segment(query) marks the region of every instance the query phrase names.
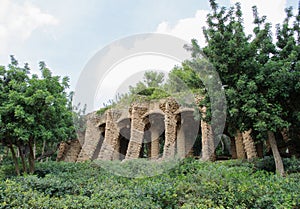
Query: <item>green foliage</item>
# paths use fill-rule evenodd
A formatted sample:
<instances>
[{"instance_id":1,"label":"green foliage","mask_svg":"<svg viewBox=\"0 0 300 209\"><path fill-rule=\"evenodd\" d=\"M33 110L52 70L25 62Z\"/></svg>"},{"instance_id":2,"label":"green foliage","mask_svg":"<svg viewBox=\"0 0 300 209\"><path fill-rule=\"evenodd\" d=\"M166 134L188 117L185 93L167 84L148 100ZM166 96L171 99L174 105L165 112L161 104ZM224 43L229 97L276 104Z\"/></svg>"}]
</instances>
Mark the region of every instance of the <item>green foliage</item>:
<instances>
[{"instance_id":1,"label":"green foliage","mask_svg":"<svg viewBox=\"0 0 300 209\"><path fill-rule=\"evenodd\" d=\"M132 99L129 100L137 100L141 97L145 98L147 100L153 100L165 98L169 96L169 94L165 91L163 83L164 81L164 75L161 71L160 73L153 71L146 71L144 75L144 77L143 82L141 82L137 83L135 87L131 86L129 88L130 91L128 96Z\"/></svg>"},{"instance_id":2,"label":"green foliage","mask_svg":"<svg viewBox=\"0 0 300 209\"><path fill-rule=\"evenodd\" d=\"M104 112L113 107L113 105L108 105L104 107L99 109L97 112L97 114L102 115L104 113L106 113Z\"/></svg>"},{"instance_id":3,"label":"green foliage","mask_svg":"<svg viewBox=\"0 0 300 209\"><path fill-rule=\"evenodd\" d=\"M159 73L155 71L146 71L144 74L143 81L138 82L135 87L131 86L129 86L130 95L131 94L139 94L144 95L144 94L140 92L144 91L149 88L158 88L163 84L164 78L164 74L161 72ZM149 95L149 92L145 92L148 93ZM149 91L151 91L150 89Z\"/></svg>"},{"instance_id":4,"label":"green foliage","mask_svg":"<svg viewBox=\"0 0 300 209\"><path fill-rule=\"evenodd\" d=\"M72 112L69 106L69 99L65 90L68 86L69 78L61 78L58 76L53 76L51 72L46 66L44 62L40 62L41 79L36 75L30 75L30 70L27 64L23 67L19 67L17 62L12 55L11 62L7 69L1 66L0 75L0 125L0 139L1 143L12 148L14 146L21 148L28 146L30 151L29 158L30 172L34 171L33 143L42 144L44 140L49 144L66 140L72 139L75 135L72 117Z\"/></svg>"},{"instance_id":5,"label":"green foliage","mask_svg":"<svg viewBox=\"0 0 300 209\"><path fill-rule=\"evenodd\" d=\"M86 105L84 105L83 109L80 108L80 104L77 105L72 107L73 97L73 91L70 96L71 99L70 104L70 109L72 109L73 116L73 120L74 126L77 132L79 132L84 133L86 129L86 116L85 118L86 112Z\"/></svg>"},{"instance_id":6,"label":"green foliage","mask_svg":"<svg viewBox=\"0 0 300 209\"><path fill-rule=\"evenodd\" d=\"M282 24L276 26L277 30L277 37L273 42L271 31L271 24L267 22L265 16L260 17L258 11L257 7L253 7L254 22L255 26L253 31L254 35L252 39L244 32L243 19L240 2L231 8L219 7L215 0L210 0L212 10L207 19L208 27L203 29L208 45L202 49L203 51L213 65L220 76L226 92L228 112L228 125L230 129L239 129L242 131L252 129L257 131L258 135L269 130L274 132L297 123L297 117L299 109L299 91L294 89L300 81L299 60L300 56L299 51L299 15L293 15L292 8L286 9L286 17ZM193 42L193 52L199 51ZM292 17L295 17L296 21L291 23Z\"/></svg>"},{"instance_id":7,"label":"green foliage","mask_svg":"<svg viewBox=\"0 0 300 209\"><path fill-rule=\"evenodd\" d=\"M276 169L274 159L272 156L267 156L262 159L258 159L255 163L255 169L260 170L264 170L270 172L275 172ZM290 158L283 158L283 162L285 169L287 173L295 173L300 172L300 160L299 160L294 157Z\"/></svg>"},{"instance_id":8,"label":"green foliage","mask_svg":"<svg viewBox=\"0 0 300 209\"><path fill-rule=\"evenodd\" d=\"M173 168L159 175L148 178L126 178L112 175L105 167L90 163L62 163L50 162L37 164L36 175L3 179L0 184L0 208L121 208L166 208L296 208L300 207L300 179L299 173L291 174L284 178L265 171L256 171L254 164L240 161L230 161L214 163L202 163L193 159L184 159ZM145 161L137 161L135 167L150 165ZM136 162L132 162L124 167L131 166ZM155 172L155 167L148 167L152 168Z\"/></svg>"}]
</instances>

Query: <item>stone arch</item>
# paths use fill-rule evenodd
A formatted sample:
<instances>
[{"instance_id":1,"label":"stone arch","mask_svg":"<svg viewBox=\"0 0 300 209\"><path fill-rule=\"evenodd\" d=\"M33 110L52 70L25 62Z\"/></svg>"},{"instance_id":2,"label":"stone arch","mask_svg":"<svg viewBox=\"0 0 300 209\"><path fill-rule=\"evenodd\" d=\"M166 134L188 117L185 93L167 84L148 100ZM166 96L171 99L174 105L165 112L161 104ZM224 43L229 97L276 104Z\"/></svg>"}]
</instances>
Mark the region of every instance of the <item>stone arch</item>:
<instances>
[{"instance_id":1,"label":"stone arch","mask_svg":"<svg viewBox=\"0 0 300 209\"><path fill-rule=\"evenodd\" d=\"M84 145L83 143L82 148L77 159L78 162L82 161L91 160L93 157L100 140L99 138L101 131L99 125L98 125L100 120L102 119L102 116L99 116L96 112L92 112L94 113L91 113L86 116L87 118L86 127Z\"/></svg>"}]
</instances>

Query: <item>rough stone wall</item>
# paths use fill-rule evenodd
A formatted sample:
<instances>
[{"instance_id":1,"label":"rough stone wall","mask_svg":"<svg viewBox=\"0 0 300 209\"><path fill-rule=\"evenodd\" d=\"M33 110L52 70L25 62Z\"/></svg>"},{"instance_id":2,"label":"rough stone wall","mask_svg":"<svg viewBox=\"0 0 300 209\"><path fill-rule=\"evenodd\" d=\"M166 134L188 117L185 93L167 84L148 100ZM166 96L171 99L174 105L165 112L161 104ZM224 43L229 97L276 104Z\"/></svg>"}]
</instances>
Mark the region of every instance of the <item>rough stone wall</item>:
<instances>
[{"instance_id":1,"label":"rough stone wall","mask_svg":"<svg viewBox=\"0 0 300 209\"><path fill-rule=\"evenodd\" d=\"M57 156L56 159L56 161L63 161L65 156L64 155L65 151L67 148L67 144L66 142L62 142L59 144Z\"/></svg>"},{"instance_id":2,"label":"rough stone wall","mask_svg":"<svg viewBox=\"0 0 300 209\"><path fill-rule=\"evenodd\" d=\"M64 161L69 162L76 162L79 154L81 150L81 145L79 141L80 140L72 140L70 144L69 143L69 148L66 154L65 153L65 157Z\"/></svg>"},{"instance_id":3,"label":"rough stone wall","mask_svg":"<svg viewBox=\"0 0 300 209\"><path fill-rule=\"evenodd\" d=\"M59 150L56 161L74 162L76 162L78 156L81 150L81 145L79 141L80 140L70 140L72 141L64 142L60 143Z\"/></svg>"},{"instance_id":4,"label":"rough stone wall","mask_svg":"<svg viewBox=\"0 0 300 209\"><path fill-rule=\"evenodd\" d=\"M252 130L251 129L242 133L244 148L246 153L247 159L250 159L257 158L257 154L256 149L253 138L252 139L251 132Z\"/></svg>"},{"instance_id":5,"label":"rough stone wall","mask_svg":"<svg viewBox=\"0 0 300 209\"><path fill-rule=\"evenodd\" d=\"M131 159L135 159L139 157L141 150L144 136L144 132L145 126L144 120L142 117L147 111L148 110L147 106L140 104L135 104L132 106L131 123L131 130L130 139L126 156L125 158L126 160Z\"/></svg>"},{"instance_id":6,"label":"rough stone wall","mask_svg":"<svg viewBox=\"0 0 300 209\"><path fill-rule=\"evenodd\" d=\"M114 153L119 151L117 147L119 143L119 129L117 124L117 120L118 120L121 114L115 110L111 109L107 111L106 116L105 136L104 139L100 152L97 159L102 160L113 160L117 158L117 155L118 154Z\"/></svg>"},{"instance_id":7,"label":"rough stone wall","mask_svg":"<svg viewBox=\"0 0 300 209\"><path fill-rule=\"evenodd\" d=\"M144 144L147 149L148 157L155 159L160 158L160 136L164 131L165 139L162 156L165 159L174 157L176 152L176 143L177 145L177 151L180 156L184 157L192 153L192 143L186 141L186 138L191 138L189 130L192 128L189 120L183 119L180 127L178 130L178 111L183 111L178 104L172 97L158 102L142 103L138 103L131 105L130 109L125 111L113 109L106 111L104 115L98 116L95 112L87 115L86 131L84 137L78 136L80 145L81 142L82 148L78 157L77 161L81 161L97 159L102 160L118 160L125 157L120 156L120 150L123 156L126 151L125 159L137 159L142 151L143 141L148 132L149 135L147 141L148 144ZM123 135L121 135L121 129L128 130L130 140L126 142ZM210 126L207 124L203 126L203 130L206 130L206 137L212 135ZM118 127L124 119L128 120L126 127ZM61 155L63 156L66 148L61 146ZM151 117L159 117L159 119L152 120ZM149 126L145 132L145 125ZM77 144L73 149L78 149ZM213 146L209 145L211 148L213 151ZM191 153L187 153L190 149ZM189 121L187 125L186 121Z\"/></svg>"},{"instance_id":8,"label":"rough stone wall","mask_svg":"<svg viewBox=\"0 0 300 209\"><path fill-rule=\"evenodd\" d=\"M79 141L79 142L81 145L82 146L83 146L85 138L85 131L83 132L78 131L77 133L77 137Z\"/></svg>"},{"instance_id":9,"label":"rough stone wall","mask_svg":"<svg viewBox=\"0 0 300 209\"><path fill-rule=\"evenodd\" d=\"M99 128L97 125L100 119L100 117L95 111L87 116L86 128L85 137L86 140L85 140L80 153L78 157L77 161L84 161L92 159L93 154L99 142L101 133Z\"/></svg>"},{"instance_id":10,"label":"rough stone wall","mask_svg":"<svg viewBox=\"0 0 300 209\"><path fill-rule=\"evenodd\" d=\"M167 159L169 158L173 158L175 155L176 142L176 138L177 132L176 134L177 125L177 121L176 117L178 117L174 113L178 110L179 106L175 100L171 98L169 98L166 103L165 114L165 142L164 149L163 158Z\"/></svg>"}]
</instances>

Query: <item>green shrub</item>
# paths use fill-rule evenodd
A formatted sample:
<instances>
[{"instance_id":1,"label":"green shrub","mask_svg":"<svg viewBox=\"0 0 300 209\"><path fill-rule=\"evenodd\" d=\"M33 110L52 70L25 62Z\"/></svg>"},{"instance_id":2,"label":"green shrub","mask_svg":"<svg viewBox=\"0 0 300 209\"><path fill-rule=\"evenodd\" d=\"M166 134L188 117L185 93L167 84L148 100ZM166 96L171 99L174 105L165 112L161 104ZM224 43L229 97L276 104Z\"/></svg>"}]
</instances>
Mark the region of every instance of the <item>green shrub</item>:
<instances>
[{"instance_id":1,"label":"green shrub","mask_svg":"<svg viewBox=\"0 0 300 209\"><path fill-rule=\"evenodd\" d=\"M276 170L275 162L273 156L267 156L265 157L257 160L254 164L255 169L260 170L264 170L270 172L275 172ZM300 160L294 157L290 158L283 158L283 164L285 169L287 173L291 173L300 172Z\"/></svg>"},{"instance_id":2,"label":"green shrub","mask_svg":"<svg viewBox=\"0 0 300 209\"><path fill-rule=\"evenodd\" d=\"M284 178L264 170L257 170L254 164L237 160L213 163L203 162L190 158L182 161L176 162L162 173L151 177L145 177L151 170L153 174L161 169L161 165L150 164L144 160L130 161L123 163L111 162L112 169L123 169L128 171L131 167L134 172L138 172L137 178L127 178L111 174L111 170L104 168L109 164L81 163L50 162L37 164L37 173L33 175L14 177L0 182L0 208L128 208L300 208L300 173L291 173ZM296 159L290 159L288 163L295 172Z\"/></svg>"}]
</instances>

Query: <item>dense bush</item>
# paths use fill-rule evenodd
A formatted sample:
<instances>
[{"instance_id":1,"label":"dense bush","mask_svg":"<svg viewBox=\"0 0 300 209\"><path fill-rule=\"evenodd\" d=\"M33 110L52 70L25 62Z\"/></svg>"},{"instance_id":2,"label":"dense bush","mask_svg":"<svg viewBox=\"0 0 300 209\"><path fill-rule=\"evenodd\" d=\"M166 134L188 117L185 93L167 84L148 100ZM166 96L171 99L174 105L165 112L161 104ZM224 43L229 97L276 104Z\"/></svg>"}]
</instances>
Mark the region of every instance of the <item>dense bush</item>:
<instances>
[{"instance_id":1,"label":"dense bush","mask_svg":"<svg viewBox=\"0 0 300 209\"><path fill-rule=\"evenodd\" d=\"M94 163L62 163L51 162L38 164L36 174L20 177L3 178L0 184L0 208L300 208L300 173L290 174L284 178L263 170L257 170L254 164L237 161L229 161L213 163L202 163L193 159L186 159L178 163L172 168L160 175L144 178L128 178L112 175L110 171ZM133 166L138 170L138 166L143 167L143 161L138 161L135 167L133 162L124 165L125 167ZM121 164L112 165L116 168Z\"/></svg>"},{"instance_id":2,"label":"dense bush","mask_svg":"<svg viewBox=\"0 0 300 209\"><path fill-rule=\"evenodd\" d=\"M259 159L255 162L254 163L255 169L260 170L264 170L270 172L275 172L276 169L275 164L274 158L271 156L266 156L265 158ZM284 166L287 173L291 173L300 172L300 160L299 160L294 157L290 158L282 158Z\"/></svg>"}]
</instances>

